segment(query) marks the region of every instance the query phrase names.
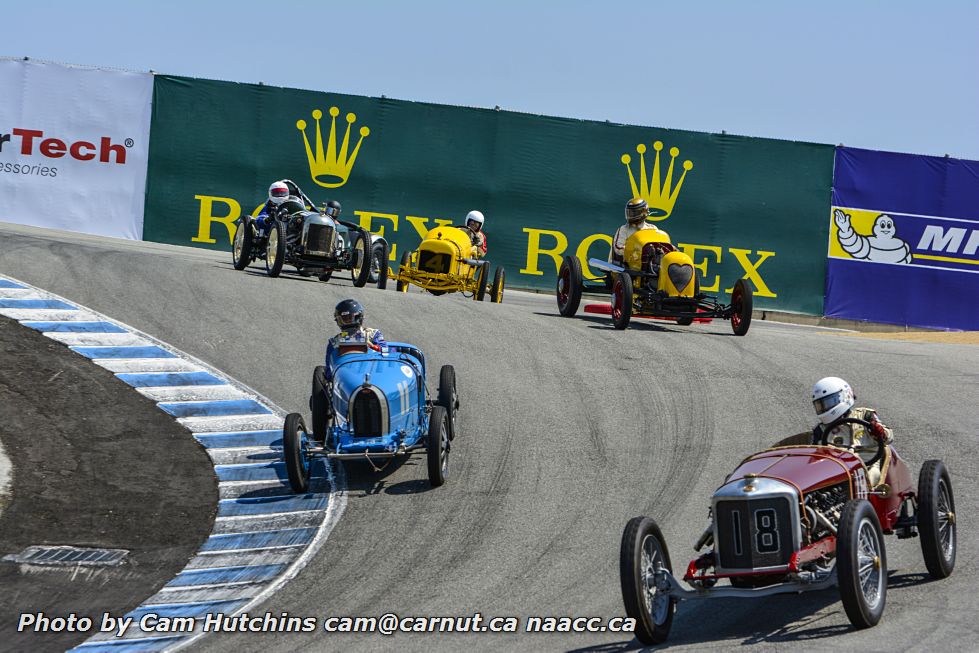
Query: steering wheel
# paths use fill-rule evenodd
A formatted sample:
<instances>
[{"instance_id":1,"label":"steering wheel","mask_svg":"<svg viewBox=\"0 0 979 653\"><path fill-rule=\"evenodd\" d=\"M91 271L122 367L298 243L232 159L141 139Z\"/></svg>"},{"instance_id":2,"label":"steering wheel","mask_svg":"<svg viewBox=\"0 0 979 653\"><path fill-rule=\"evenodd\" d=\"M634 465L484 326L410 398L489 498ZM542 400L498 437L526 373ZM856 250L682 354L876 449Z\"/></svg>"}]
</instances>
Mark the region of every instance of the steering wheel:
<instances>
[{"instance_id":1,"label":"steering wheel","mask_svg":"<svg viewBox=\"0 0 979 653\"><path fill-rule=\"evenodd\" d=\"M824 446L828 445L828 433L837 426L843 424L857 424L863 426L869 435L877 441L877 453L869 460L864 463L868 468L880 461L884 457L886 449L886 441L882 438L878 438L873 432L873 426L871 422L859 418L846 417L837 420L828 425L823 429L819 444ZM855 447L849 447L856 454Z\"/></svg>"}]
</instances>

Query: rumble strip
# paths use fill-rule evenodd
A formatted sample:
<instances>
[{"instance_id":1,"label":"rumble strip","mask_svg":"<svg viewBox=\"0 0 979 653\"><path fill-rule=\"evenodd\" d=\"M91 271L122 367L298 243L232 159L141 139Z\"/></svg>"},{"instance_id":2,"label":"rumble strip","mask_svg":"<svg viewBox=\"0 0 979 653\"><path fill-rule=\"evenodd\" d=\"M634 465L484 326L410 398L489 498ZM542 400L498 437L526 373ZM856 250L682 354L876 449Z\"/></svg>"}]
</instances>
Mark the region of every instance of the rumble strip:
<instances>
[{"instance_id":1,"label":"rumble strip","mask_svg":"<svg viewBox=\"0 0 979 653\"><path fill-rule=\"evenodd\" d=\"M328 465L313 469L317 491L295 496L289 487L282 459L281 433L285 412L260 394L193 357L131 327L12 278L0 275L0 313L44 334L112 372L186 427L208 452L218 479L219 501L212 533L181 573L129 614L135 625L144 614L155 613L162 617L203 617L208 614L235 615L264 600L297 574L324 542L346 506L343 482ZM100 633L71 650L81 653L177 650L202 636L202 632L156 635L131 628L122 639Z\"/></svg>"}]
</instances>

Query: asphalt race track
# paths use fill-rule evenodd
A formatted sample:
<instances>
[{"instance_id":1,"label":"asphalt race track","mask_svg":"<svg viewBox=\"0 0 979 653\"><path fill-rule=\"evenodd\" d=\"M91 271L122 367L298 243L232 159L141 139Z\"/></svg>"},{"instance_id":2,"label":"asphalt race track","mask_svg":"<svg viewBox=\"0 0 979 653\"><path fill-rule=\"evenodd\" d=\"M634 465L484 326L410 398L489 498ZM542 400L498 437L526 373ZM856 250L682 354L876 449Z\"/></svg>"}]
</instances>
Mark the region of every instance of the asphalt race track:
<instances>
[{"instance_id":1,"label":"asphalt race track","mask_svg":"<svg viewBox=\"0 0 979 653\"><path fill-rule=\"evenodd\" d=\"M732 336L727 322L687 327L657 326L636 320L629 331L615 332L606 317L560 319L553 296L508 292L501 306L458 297L353 288L346 279L323 283L289 274L270 280L258 265L237 273L226 254L4 226L0 227L0 271L121 320L215 366L290 410L306 409L310 375L335 327L331 315L335 302L352 295L365 305L370 326L381 328L388 339L414 342L428 354L431 381L441 363L455 364L462 396L461 429L451 455L451 478L443 489L429 490L423 457L373 474L365 465L347 466L347 510L311 564L259 610L303 616L468 616L615 616L623 614L618 575L618 546L624 524L636 514L657 518L670 544L674 567L684 567L705 524L709 494L742 457L786 435L811 428L814 416L807 394L814 380L832 373L853 384L860 404L873 406L894 430L897 448L915 471L928 458L943 458L951 471L960 523L957 569L946 581L928 582L917 540L886 538L891 588L882 624L868 631L852 631L835 589L806 595L680 604L668 648L689 651L720 650L747 643L758 651L919 650L974 650L979 639L977 578L979 481L979 347L864 339L821 329L756 321L745 339ZM637 647L632 637L619 634L395 635L316 634L220 634L199 640L194 649L232 653L308 650L579 650L614 651Z\"/></svg>"}]
</instances>

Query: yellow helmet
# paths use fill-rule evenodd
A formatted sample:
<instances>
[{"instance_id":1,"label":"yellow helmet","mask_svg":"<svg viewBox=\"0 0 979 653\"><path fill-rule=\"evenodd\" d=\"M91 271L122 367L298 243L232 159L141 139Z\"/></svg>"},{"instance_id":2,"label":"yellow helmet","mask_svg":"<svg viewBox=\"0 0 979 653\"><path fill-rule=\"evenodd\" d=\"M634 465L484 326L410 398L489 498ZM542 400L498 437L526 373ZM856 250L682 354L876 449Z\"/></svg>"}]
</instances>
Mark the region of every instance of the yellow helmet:
<instances>
[{"instance_id":1,"label":"yellow helmet","mask_svg":"<svg viewBox=\"0 0 979 653\"><path fill-rule=\"evenodd\" d=\"M648 204L644 199L636 197L629 200L625 207L625 218L629 223L636 224L645 221L649 214Z\"/></svg>"}]
</instances>

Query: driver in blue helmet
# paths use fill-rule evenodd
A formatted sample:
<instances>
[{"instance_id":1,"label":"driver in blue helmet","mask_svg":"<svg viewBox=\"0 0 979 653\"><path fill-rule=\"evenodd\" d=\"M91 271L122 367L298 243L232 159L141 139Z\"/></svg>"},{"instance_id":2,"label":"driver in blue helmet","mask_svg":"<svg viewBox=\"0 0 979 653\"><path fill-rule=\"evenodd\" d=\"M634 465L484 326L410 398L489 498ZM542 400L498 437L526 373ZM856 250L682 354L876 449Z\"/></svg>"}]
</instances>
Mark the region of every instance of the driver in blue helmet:
<instances>
[{"instance_id":1,"label":"driver in blue helmet","mask_svg":"<svg viewBox=\"0 0 979 653\"><path fill-rule=\"evenodd\" d=\"M334 316L340 332L329 340L326 351L326 368L327 380L332 380L331 359L343 354L348 349L357 349L368 348L377 351L387 351L387 344L380 330L364 327L364 308L359 302L353 299L346 299L336 304Z\"/></svg>"}]
</instances>

